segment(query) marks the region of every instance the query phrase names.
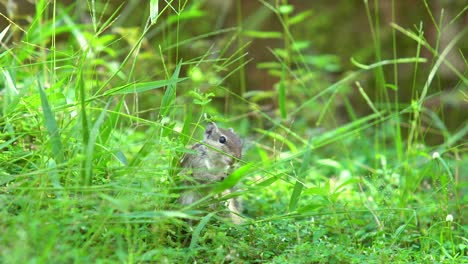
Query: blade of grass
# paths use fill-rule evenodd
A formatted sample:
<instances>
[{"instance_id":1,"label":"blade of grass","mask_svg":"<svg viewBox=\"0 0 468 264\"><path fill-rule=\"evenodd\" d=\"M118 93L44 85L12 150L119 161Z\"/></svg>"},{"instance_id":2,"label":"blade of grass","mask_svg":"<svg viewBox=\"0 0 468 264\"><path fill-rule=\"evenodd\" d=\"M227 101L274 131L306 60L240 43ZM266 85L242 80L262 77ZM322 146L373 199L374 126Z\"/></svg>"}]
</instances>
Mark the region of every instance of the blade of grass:
<instances>
[{"instance_id":1,"label":"blade of grass","mask_svg":"<svg viewBox=\"0 0 468 264\"><path fill-rule=\"evenodd\" d=\"M290 198L288 212L291 212L296 210L298 202L304 186L303 184L299 179L304 178L304 177L310 166L312 148L311 144L312 138L311 136L308 143L306 147L306 151L304 153L302 163L298 173L298 178L296 181L293 191Z\"/></svg>"},{"instance_id":2,"label":"blade of grass","mask_svg":"<svg viewBox=\"0 0 468 264\"><path fill-rule=\"evenodd\" d=\"M415 136L416 122L414 121L410 123L412 124L411 125L407 138L407 153L408 151L409 153L412 148L413 144L413 140ZM412 98L416 98L418 89L417 88L417 74L419 70L419 66L418 63L415 63L413 73L413 77L411 90L412 94ZM422 21L419 25L417 39L422 39L423 37L423 28ZM421 50L422 42L417 42L416 53L416 57L419 58L421 54ZM416 111L414 112L413 113L413 120L418 120L419 112ZM408 166L407 165L406 170L412 169Z\"/></svg>"},{"instance_id":3,"label":"blade of grass","mask_svg":"<svg viewBox=\"0 0 468 264\"><path fill-rule=\"evenodd\" d=\"M225 190L229 189L233 187L239 182L241 178L247 174L253 166L255 164L251 163L247 163L235 171L224 180L224 181L217 185L213 192L216 193L220 193Z\"/></svg>"},{"instance_id":4,"label":"blade of grass","mask_svg":"<svg viewBox=\"0 0 468 264\"><path fill-rule=\"evenodd\" d=\"M7 147L17 140L18 140L18 137L13 137L15 138L12 138L7 141L0 143L0 150L1 150Z\"/></svg>"},{"instance_id":5,"label":"blade of grass","mask_svg":"<svg viewBox=\"0 0 468 264\"><path fill-rule=\"evenodd\" d=\"M244 35L248 37L263 39L280 39L283 37L281 32L273 31L263 31L251 30L247 30L243 32L243 36Z\"/></svg>"},{"instance_id":6,"label":"blade of grass","mask_svg":"<svg viewBox=\"0 0 468 264\"><path fill-rule=\"evenodd\" d=\"M372 101L367 95L361 85L359 81L356 81L355 83L358 88L360 93L363 97L367 103L374 113L379 114L381 113L377 110L377 109L372 102Z\"/></svg>"},{"instance_id":7,"label":"blade of grass","mask_svg":"<svg viewBox=\"0 0 468 264\"><path fill-rule=\"evenodd\" d=\"M3 39L8 31L11 25L9 24L4 30L3 29L1 33L0 31L0 43L4 42L3 41Z\"/></svg>"},{"instance_id":8,"label":"blade of grass","mask_svg":"<svg viewBox=\"0 0 468 264\"><path fill-rule=\"evenodd\" d=\"M286 104L286 93L285 89L286 83L286 66L283 62L282 64L281 79L279 84L278 101L279 106L280 110L281 116L283 119L287 119Z\"/></svg>"},{"instance_id":9,"label":"blade of grass","mask_svg":"<svg viewBox=\"0 0 468 264\"><path fill-rule=\"evenodd\" d=\"M19 92L14 81L9 71L5 69L2 69L2 73L4 76L4 85L6 89L6 94L3 101L3 113L6 113L12 111L16 107L20 100L21 96L18 96Z\"/></svg>"},{"instance_id":10,"label":"blade of grass","mask_svg":"<svg viewBox=\"0 0 468 264\"><path fill-rule=\"evenodd\" d=\"M90 132L89 139L89 140L86 147L85 156L86 157L85 162L85 186L90 186L92 182L93 177L92 170L93 166L94 154L95 145L98 135L99 137L99 132L100 128L103 123L109 106L111 101L109 100L105 107L100 114L98 118L94 124Z\"/></svg>"},{"instance_id":11,"label":"blade of grass","mask_svg":"<svg viewBox=\"0 0 468 264\"><path fill-rule=\"evenodd\" d=\"M382 60L378 62L368 65L360 63L355 59L353 58L350 59L352 64L359 68L363 69L364 70L369 70L378 67L386 65L393 65L398 64L413 63L417 64L418 63L426 63L427 59L426 58L416 57L411 57L407 58L400 58L388 60Z\"/></svg>"},{"instance_id":12,"label":"blade of grass","mask_svg":"<svg viewBox=\"0 0 468 264\"><path fill-rule=\"evenodd\" d=\"M465 122L462 126L462 127L459 131L455 133L445 141L443 145L445 149L446 148L450 147L453 145L457 142L459 141L463 141L463 139L466 139L466 135L468 134L468 122Z\"/></svg>"},{"instance_id":13,"label":"blade of grass","mask_svg":"<svg viewBox=\"0 0 468 264\"><path fill-rule=\"evenodd\" d=\"M186 145L189 141L191 137L192 136L189 136L190 125L192 121L193 116L192 115L192 104L187 104L186 107L186 112L184 120L184 122L182 130L180 134L180 138L182 145Z\"/></svg>"},{"instance_id":14,"label":"blade of grass","mask_svg":"<svg viewBox=\"0 0 468 264\"><path fill-rule=\"evenodd\" d=\"M182 64L182 59L177 65L172 76L170 80L172 80L171 84L167 85L167 88L163 96L160 109L160 117L164 117L169 115L172 111L174 109L173 104L175 100L176 96L176 86L177 82L174 82L174 80L178 80Z\"/></svg>"},{"instance_id":15,"label":"blade of grass","mask_svg":"<svg viewBox=\"0 0 468 264\"><path fill-rule=\"evenodd\" d=\"M151 0L150 3L150 18L151 24L156 24L159 12L159 7L158 5L159 1L157 0Z\"/></svg>"},{"instance_id":16,"label":"blade of grass","mask_svg":"<svg viewBox=\"0 0 468 264\"><path fill-rule=\"evenodd\" d=\"M162 88L166 86L176 85L178 83L184 81L189 78L186 77L184 78L173 78L166 80L161 80L149 82L140 82L128 84L119 87L113 88L105 92L105 96L112 95L127 94L136 93L140 93L153 90L156 89Z\"/></svg>"},{"instance_id":17,"label":"blade of grass","mask_svg":"<svg viewBox=\"0 0 468 264\"><path fill-rule=\"evenodd\" d=\"M398 161L402 161L403 157L403 141L402 137L400 116L395 114L395 124L394 128L396 137L394 141L396 146ZM398 111L399 107L399 103L400 101L398 91L399 87L398 68L398 64L394 63L393 73L394 77L393 84L395 86L394 101L394 111ZM393 58L394 60L398 59L397 46L396 30L392 27L392 44ZM396 15L395 0L391 0L391 10L392 22L396 22Z\"/></svg>"},{"instance_id":18,"label":"blade of grass","mask_svg":"<svg viewBox=\"0 0 468 264\"><path fill-rule=\"evenodd\" d=\"M83 72L81 70L78 74L77 86L76 89L78 93L78 97L80 108L81 129L81 133L83 144L83 149L82 151L85 156L87 152L87 148L89 141L89 132L88 117L86 109L86 102L85 83L82 76ZM87 167L86 159L82 162L82 166L81 173L82 183L86 186L88 181L89 175L87 175L88 168ZM83 66L84 55L81 62Z\"/></svg>"},{"instance_id":19,"label":"blade of grass","mask_svg":"<svg viewBox=\"0 0 468 264\"><path fill-rule=\"evenodd\" d=\"M37 77L38 89L40 96L44 119L44 123L50 137L50 142L53 156L56 162L60 164L63 160L63 148L60 136L60 132L52 110L50 106L46 95L43 89L42 85L39 74Z\"/></svg>"}]
</instances>

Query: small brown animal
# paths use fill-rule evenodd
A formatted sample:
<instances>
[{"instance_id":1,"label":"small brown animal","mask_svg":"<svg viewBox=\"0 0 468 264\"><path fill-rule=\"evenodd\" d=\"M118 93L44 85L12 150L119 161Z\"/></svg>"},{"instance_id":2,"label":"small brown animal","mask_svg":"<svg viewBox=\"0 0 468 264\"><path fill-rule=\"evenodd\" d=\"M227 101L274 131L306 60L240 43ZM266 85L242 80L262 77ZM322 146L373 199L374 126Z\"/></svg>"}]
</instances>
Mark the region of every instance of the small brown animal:
<instances>
[{"instance_id":1,"label":"small brown animal","mask_svg":"<svg viewBox=\"0 0 468 264\"><path fill-rule=\"evenodd\" d=\"M227 130L219 128L215 123L211 123L206 126L202 143L196 144L191 148L196 153L189 153L184 156L181 162L183 168L183 172L187 173L191 170L192 181L187 183L206 184L210 184L223 181L232 171L237 160L241 158L242 150L242 141L232 128ZM194 203L199 200L209 192L209 189L203 188L194 189L183 193L179 199L179 202L184 205L189 205ZM241 208L241 204L238 198L232 198L227 201L227 206L231 212L231 218L234 223L239 224L242 220L239 215ZM233 191L231 189L224 192L223 195L227 195Z\"/></svg>"}]
</instances>

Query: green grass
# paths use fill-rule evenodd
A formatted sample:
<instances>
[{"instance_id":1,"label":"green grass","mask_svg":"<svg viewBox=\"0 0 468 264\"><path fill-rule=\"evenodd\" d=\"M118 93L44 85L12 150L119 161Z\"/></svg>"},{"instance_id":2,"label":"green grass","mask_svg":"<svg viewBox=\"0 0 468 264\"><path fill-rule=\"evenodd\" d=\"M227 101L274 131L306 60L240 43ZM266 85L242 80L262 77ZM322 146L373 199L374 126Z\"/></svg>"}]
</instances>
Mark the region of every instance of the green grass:
<instances>
[{"instance_id":1,"label":"green grass","mask_svg":"<svg viewBox=\"0 0 468 264\"><path fill-rule=\"evenodd\" d=\"M460 23L467 6L448 17L449 25L429 8L424 11L431 18L413 29L402 26L395 22L384 26L379 9L365 1L359 10L369 24L368 41L350 61L350 70L340 71L346 66L337 55L310 53L314 44L299 26L320 27L322 15L309 10L297 10L285 0L279 5L264 0L248 17L243 16L241 0L234 4L236 26L231 28L213 28L214 15L209 4L201 1L141 1L143 12L130 4L117 6L105 1L91 1L66 7L55 1L37 1L26 24L13 11L3 15L10 26L0 33L0 102L0 263L141 263L145 262L252 263L461 263L467 260L466 213L467 119L462 117L455 128L447 126L451 118L444 110L442 98L434 108L427 103L444 95L446 82L440 72L442 67L454 76L452 92L463 107L467 100L467 62L462 47L466 40L468 30L463 28L441 46L442 36L450 25ZM223 211L208 211L205 206L184 208L176 202L180 192L189 187L180 185L180 159L190 145L200 140L206 119L214 120L224 127L233 127L245 140L246 149L238 170L226 181L213 189L215 193L199 203L206 206L215 195L236 182L241 186L233 195L243 197L246 223L237 226L225 220ZM281 41L279 46L261 47L270 53L272 61L255 61L249 52L251 44L264 39ZM255 78L248 65L253 65L274 83L267 91L249 86L249 78ZM424 36L425 29L433 26L438 30L435 43ZM280 29L262 29L260 25L273 17ZM465 64L461 69L447 58L455 54ZM392 18L399 1L392 1ZM411 43L407 49L401 49L400 42ZM421 56L422 49L430 55Z\"/></svg>"}]
</instances>

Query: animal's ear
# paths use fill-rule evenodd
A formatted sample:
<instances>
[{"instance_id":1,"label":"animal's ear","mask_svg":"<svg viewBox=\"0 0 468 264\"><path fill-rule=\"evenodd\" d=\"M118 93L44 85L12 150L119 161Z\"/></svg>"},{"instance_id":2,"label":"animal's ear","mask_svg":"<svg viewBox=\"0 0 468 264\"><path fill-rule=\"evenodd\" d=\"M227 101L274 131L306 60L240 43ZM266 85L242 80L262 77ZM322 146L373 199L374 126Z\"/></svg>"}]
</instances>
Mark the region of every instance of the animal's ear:
<instances>
[{"instance_id":1,"label":"animal's ear","mask_svg":"<svg viewBox=\"0 0 468 264\"><path fill-rule=\"evenodd\" d=\"M205 137L206 138L212 135L212 134L217 132L218 131L218 127L217 126L214 122L211 122L206 126L204 135Z\"/></svg>"},{"instance_id":2,"label":"animal's ear","mask_svg":"<svg viewBox=\"0 0 468 264\"><path fill-rule=\"evenodd\" d=\"M229 128L228 130L233 133L235 133L233 128Z\"/></svg>"}]
</instances>

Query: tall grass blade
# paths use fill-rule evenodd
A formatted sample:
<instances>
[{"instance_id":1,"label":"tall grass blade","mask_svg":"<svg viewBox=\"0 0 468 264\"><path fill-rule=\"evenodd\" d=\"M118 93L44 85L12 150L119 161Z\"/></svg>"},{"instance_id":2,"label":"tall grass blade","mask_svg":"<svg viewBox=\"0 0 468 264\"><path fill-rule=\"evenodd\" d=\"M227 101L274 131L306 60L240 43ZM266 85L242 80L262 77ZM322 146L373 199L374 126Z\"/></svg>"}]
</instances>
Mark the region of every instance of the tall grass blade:
<instances>
[{"instance_id":1,"label":"tall grass blade","mask_svg":"<svg viewBox=\"0 0 468 264\"><path fill-rule=\"evenodd\" d=\"M86 110L86 101L85 84L83 79L82 72L79 72L78 75L77 85L76 89L78 92L78 99L80 104L81 120L81 131L82 135L81 135L83 143L83 154L87 156L87 148L89 141L89 131L88 118ZM81 176L83 184L87 184L89 176L87 174L88 168L87 170L86 158L82 163Z\"/></svg>"},{"instance_id":2,"label":"tall grass blade","mask_svg":"<svg viewBox=\"0 0 468 264\"><path fill-rule=\"evenodd\" d=\"M0 42L4 41L3 40L3 39L8 31L11 25L8 25L4 30L3 29L1 33L0 31Z\"/></svg>"},{"instance_id":3,"label":"tall grass blade","mask_svg":"<svg viewBox=\"0 0 468 264\"><path fill-rule=\"evenodd\" d=\"M57 163L62 163L63 159L63 148L62 143L60 137L60 132L52 110L50 106L46 95L41 83L39 75L37 76L38 90L40 95L42 108L44 117L44 122L47 130L50 137L50 141L53 157Z\"/></svg>"},{"instance_id":4,"label":"tall grass blade","mask_svg":"<svg viewBox=\"0 0 468 264\"><path fill-rule=\"evenodd\" d=\"M3 113L6 113L10 111L14 110L20 99L19 92L14 81L9 71L5 69L2 69L2 73L4 76L4 85L6 89L6 94L4 98L5 98L3 104Z\"/></svg>"},{"instance_id":5,"label":"tall grass blade","mask_svg":"<svg viewBox=\"0 0 468 264\"><path fill-rule=\"evenodd\" d=\"M360 93L367 103L374 113L379 114L380 114L379 112L372 102L372 101L366 93L364 89L362 87L359 81L356 81L355 83L358 88L358 89Z\"/></svg>"},{"instance_id":6,"label":"tall grass blade","mask_svg":"<svg viewBox=\"0 0 468 264\"><path fill-rule=\"evenodd\" d=\"M176 85L176 84L185 80L189 78L172 78L168 80L161 80L149 82L143 82L128 84L119 87L113 88L105 92L105 95L132 94L130 93L140 93L168 86Z\"/></svg>"},{"instance_id":7,"label":"tall grass blade","mask_svg":"<svg viewBox=\"0 0 468 264\"><path fill-rule=\"evenodd\" d=\"M450 147L456 143L465 139L465 140L468 133L468 122L465 122L460 130L447 139L445 143L444 144L443 143L444 147ZM465 145L466 143L466 141L465 141ZM462 141L461 143L463 144Z\"/></svg>"},{"instance_id":8,"label":"tall grass blade","mask_svg":"<svg viewBox=\"0 0 468 264\"><path fill-rule=\"evenodd\" d=\"M49 179L51 182L53 187L57 189L62 189L62 186L60 182L60 174L59 174L56 162L54 160L50 160L47 165L47 169L49 169L48 175ZM61 196L60 191L59 192L55 192L57 196Z\"/></svg>"},{"instance_id":9,"label":"tall grass blade","mask_svg":"<svg viewBox=\"0 0 468 264\"><path fill-rule=\"evenodd\" d=\"M280 177L284 175L282 174L277 174L263 181L256 183L257 188L258 187L263 187L261 188L267 187L271 185L277 181L278 180L282 178Z\"/></svg>"},{"instance_id":10,"label":"tall grass blade","mask_svg":"<svg viewBox=\"0 0 468 264\"><path fill-rule=\"evenodd\" d=\"M280 109L281 116L284 120L285 119L287 118L286 105L286 93L285 89L286 83L286 66L283 62L282 66L281 79L279 84L279 88L278 101Z\"/></svg>"},{"instance_id":11,"label":"tall grass blade","mask_svg":"<svg viewBox=\"0 0 468 264\"><path fill-rule=\"evenodd\" d=\"M107 111L108 106L109 108L110 102L111 101L109 101L99 116L97 120L94 124L90 132L90 136L86 148L85 157L86 155L85 164L85 186L87 186L91 185L93 176L92 173L94 154L95 145L97 138L99 135L100 128L104 121Z\"/></svg>"},{"instance_id":12,"label":"tall grass blade","mask_svg":"<svg viewBox=\"0 0 468 264\"><path fill-rule=\"evenodd\" d=\"M426 58L416 57L400 58L388 60L382 60L375 63L369 65L363 64L359 62L355 59L352 56L350 60L353 65L364 70L368 70L386 65L404 64L413 63L417 64L418 63L426 63L427 59Z\"/></svg>"},{"instance_id":13,"label":"tall grass blade","mask_svg":"<svg viewBox=\"0 0 468 264\"><path fill-rule=\"evenodd\" d=\"M295 211L297 207L298 202L304 186L302 182L298 180L304 177L310 165L312 148L311 144L312 137L310 137L307 145L304 154L302 162L298 175L298 179L297 179L294 187L293 192L291 195L289 205L289 212Z\"/></svg>"},{"instance_id":14,"label":"tall grass blade","mask_svg":"<svg viewBox=\"0 0 468 264\"><path fill-rule=\"evenodd\" d=\"M174 80L178 80L182 63L182 59L177 65L172 76L170 80L175 81L173 82L172 82L168 85L163 97L160 110L160 117L164 117L171 113L174 108L173 105L174 100L175 102L176 92L176 86L177 82Z\"/></svg>"},{"instance_id":15,"label":"tall grass blade","mask_svg":"<svg viewBox=\"0 0 468 264\"><path fill-rule=\"evenodd\" d=\"M151 0L150 3L150 18L151 24L155 24L157 21L158 16L159 12L159 4L158 6L159 0Z\"/></svg>"},{"instance_id":16,"label":"tall grass blade","mask_svg":"<svg viewBox=\"0 0 468 264\"><path fill-rule=\"evenodd\" d=\"M182 144L185 145L188 143L191 137L189 134L190 126L190 125L192 121L192 104L187 104L186 107L186 113L182 130L179 138Z\"/></svg>"},{"instance_id":17,"label":"tall grass blade","mask_svg":"<svg viewBox=\"0 0 468 264\"><path fill-rule=\"evenodd\" d=\"M233 187L240 181L243 176L247 174L254 165L254 163L248 163L246 164L235 171L224 180L224 181L217 185L213 191L215 193L219 193L225 190Z\"/></svg>"},{"instance_id":18,"label":"tall grass blade","mask_svg":"<svg viewBox=\"0 0 468 264\"><path fill-rule=\"evenodd\" d=\"M244 35L249 37L263 39L280 39L283 37L281 32L273 31L261 31L251 30L247 30L243 32Z\"/></svg>"}]
</instances>

